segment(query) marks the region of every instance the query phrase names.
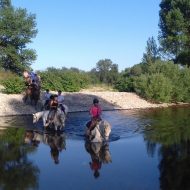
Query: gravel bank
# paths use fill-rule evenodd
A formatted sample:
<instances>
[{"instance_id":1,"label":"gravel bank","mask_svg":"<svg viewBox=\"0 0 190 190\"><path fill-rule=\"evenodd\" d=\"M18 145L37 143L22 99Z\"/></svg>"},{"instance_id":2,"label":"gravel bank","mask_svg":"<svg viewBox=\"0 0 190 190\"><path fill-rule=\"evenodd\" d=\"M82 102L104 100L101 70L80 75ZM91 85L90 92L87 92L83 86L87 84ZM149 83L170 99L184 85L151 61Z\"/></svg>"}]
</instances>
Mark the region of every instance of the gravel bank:
<instances>
[{"instance_id":1,"label":"gravel bank","mask_svg":"<svg viewBox=\"0 0 190 190\"><path fill-rule=\"evenodd\" d=\"M94 96L95 97L99 98L100 102L100 104L103 110L127 109L151 108L160 107L166 107L169 105L167 104L153 104L148 102L140 97L134 93L120 92L109 92L111 91L98 92L86 91L88 90L77 93L63 93L65 97L65 104L69 107L69 111L71 112L84 111L88 111L90 106L91 106ZM1 93L0 94L0 98L1 102L0 107L0 116L14 115L31 114L36 112L37 110L33 107L29 105L24 104L22 100L23 95L8 95Z\"/></svg>"}]
</instances>

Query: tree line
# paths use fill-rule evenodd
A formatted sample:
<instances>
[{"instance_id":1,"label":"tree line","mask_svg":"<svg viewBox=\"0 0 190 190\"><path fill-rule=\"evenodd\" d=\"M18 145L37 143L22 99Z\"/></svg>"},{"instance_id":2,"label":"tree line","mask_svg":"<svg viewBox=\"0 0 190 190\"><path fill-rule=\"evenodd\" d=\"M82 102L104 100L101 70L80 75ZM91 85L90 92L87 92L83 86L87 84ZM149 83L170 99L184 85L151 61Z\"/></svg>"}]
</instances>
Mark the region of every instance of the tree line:
<instances>
[{"instance_id":1,"label":"tree line","mask_svg":"<svg viewBox=\"0 0 190 190\"><path fill-rule=\"evenodd\" d=\"M44 71L38 71L38 73L41 77L43 90L47 88L53 90L62 89L60 90L74 92L87 87L88 85L101 84L105 84L114 88L119 91L135 92L149 100L159 102L189 102L190 100L188 96L190 92L190 86L188 82L190 79L190 21L190 0L162 0L160 4L159 18L160 16L159 24L158 45L154 37L150 37L147 41L145 52L142 56L141 62L120 72L118 70L118 65L109 59L103 59L97 62L95 67L88 72L80 70L77 68L48 68ZM27 13L27 9L15 8L13 7L10 0L0 0L0 67L2 72L9 71L16 74L17 80L12 80L10 83L11 78L4 82L4 85L10 89L13 83L18 84L19 78L24 69L31 69L31 64L36 58L36 54L35 50L28 49L27 46L37 34L35 15Z\"/></svg>"}]
</instances>

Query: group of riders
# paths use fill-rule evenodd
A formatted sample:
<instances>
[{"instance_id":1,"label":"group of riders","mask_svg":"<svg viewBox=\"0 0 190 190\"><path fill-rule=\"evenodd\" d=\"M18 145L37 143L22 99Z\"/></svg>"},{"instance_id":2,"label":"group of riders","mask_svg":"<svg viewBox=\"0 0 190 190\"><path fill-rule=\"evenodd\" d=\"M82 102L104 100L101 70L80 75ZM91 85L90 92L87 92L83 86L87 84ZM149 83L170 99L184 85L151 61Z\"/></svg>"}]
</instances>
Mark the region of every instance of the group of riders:
<instances>
[{"instance_id":1,"label":"group of riders","mask_svg":"<svg viewBox=\"0 0 190 190\"><path fill-rule=\"evenodd\" d=\"M55 117L55 113L56 114L58 109L62 111L65 115L64 99L64 95L63 97L61 90L60 91L59 89L57 94L51 94L48 88L46 90L43 96L43 107L45 110L49 110L49 114L47 122ZM102 120L101 118L102 110L99 104L99 100L96 98L93 99L93 104L90 108L89 112L90 112L91 119L86 125L87 128L86 135L89 136L91 131L93 130L97 123L101 121ZM41 80L39 75L34 72L24 71L23 74L27 88L27 90L35 91L39 91L38 95L40 92L41 84Z\"/></svg>"},{"instance_id":2,"label":"group of riders","mask_svg":"<svg viewBox=\"0 0 190 190\"><path fill-rule=\"evenodd\" d=\"M99 171L101 168L102 162L107 163L111 162L111 157L109 151L109 147L107 143L96 143L94 144L87 141L85 144L86 152L90 153L92 161L88 164L90 164L90 168L94 171L94 177L97 178L100 174L99 175ZM57 112L61 112L65 114L66 116L66 111L64 105L64 97L62 94L61 90L58 90L57 94L51 94L48 88L46 90L44 94L43 93L42 102L44 110L49 110L49 112L48 117L46 123L47 123L54 118ZM86 134L89 138L91 134L91 131L95 128L98 123L102 121L101 114L102 114L102 110L100 104L99 106L99 101L97 98L93 98L93 103L89 110L90 115L91 119L90 120L86 125L87 131L86 129ZM36 91L40 93L41 85L41 80L39 75L33 72L24 71L23 74L26 83L27 89L27 90L32 91ZM60 136L56 137L58 136L53 137L46 135L49 138L45 138L47 142L51 149L51 155L53 159L56 164L59 163L59 153L60 149L60 145L65 144L62 137ZM31 139L33 143L39 143L40 141L35 139L35 135L32 134L34 133L30 131L26 133L32 137L30 138L26 138L26 140ZM57 142L57 137L61 143L60 143L59 147L55 142Z\"/></svg>"}]
</instances>

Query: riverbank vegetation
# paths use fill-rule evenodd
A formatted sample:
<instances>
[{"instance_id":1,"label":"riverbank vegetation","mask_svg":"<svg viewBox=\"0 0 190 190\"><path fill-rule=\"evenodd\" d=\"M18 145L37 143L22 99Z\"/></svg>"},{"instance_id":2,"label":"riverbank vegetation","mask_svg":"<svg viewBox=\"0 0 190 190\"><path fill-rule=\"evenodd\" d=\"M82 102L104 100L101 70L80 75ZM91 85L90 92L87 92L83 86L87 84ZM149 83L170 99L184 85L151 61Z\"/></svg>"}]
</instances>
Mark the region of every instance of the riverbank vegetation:
<instances>
[{"instance_id":1,"label":"riverbank vegetation","mask_svg":"<svg viewBox=\"0 0 190 190\"><path fill-rule=\"evenodd\" d=\"M160 15L158 45L154 37L150 37L147 41L145 52L142 56L142 61L131 67L119 72L117 64L108 59L103 59L97 62L95 67L88 71L83 71L77 68L56 68L52 67L42 71L37 71L41 78L43 90L48 89L55 91L59 89L68 92L75 92L87 87L92 86L104 85L108 87L119 91L134 92L146 99L155 102L190 102L190 67L190 44L189 19L190 5L189 1L175 0L161 0L159 16ZM35 15L29 14L25 10L13 8L10 0L0 0L0 25L4 26L4 30L0 30L1 49L0 64L1 70L0 83L4 85L6 93L20 93L23 89L24 82L21 77L21 74L24 69L31 69L31 64L36 58L35 50L26 49L26 44L30 43L32 38L36 36L37 32L35 19ZM12 27L17 28L16 32L12 33ZM29 23L28 27L25 26L25 20ZM20 15L18 20L16 15ZM10 22L11 24L6 24Z\"/></svg>"}]
</instances>

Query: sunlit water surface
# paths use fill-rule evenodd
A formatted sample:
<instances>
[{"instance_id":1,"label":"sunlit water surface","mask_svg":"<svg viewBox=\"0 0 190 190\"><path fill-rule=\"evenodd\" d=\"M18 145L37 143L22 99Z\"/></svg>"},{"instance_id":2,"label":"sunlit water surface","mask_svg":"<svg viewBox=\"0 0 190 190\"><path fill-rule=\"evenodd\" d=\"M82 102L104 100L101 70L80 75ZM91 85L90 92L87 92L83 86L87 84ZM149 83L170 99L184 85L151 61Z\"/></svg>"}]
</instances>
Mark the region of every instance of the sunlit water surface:
<instances>
[{"instance_id":1,"label":"sunlit water surface","mask_svg":"<svg viewBox=\"0 0 190 190\"><path fill-rule=\"evenodd\" d=\"M112 130L109 143L90 144L84 140L84 127L89 118L88 113L69 113L63 133L56 133L44 131L41 122L33 126L31 116L1 117L0 128L0 189L16 190L27 189L40 189L45 190L58 189L74 190L78 189L85 190L92 189L126 190L156 190L161 189L165 190L184 189L190 189L190 120L190 107L181 107L177 108L157 109L135 111L111 111L103 113L103 118L107 120L112 126Z\"/></svg>"}]
</instances>

